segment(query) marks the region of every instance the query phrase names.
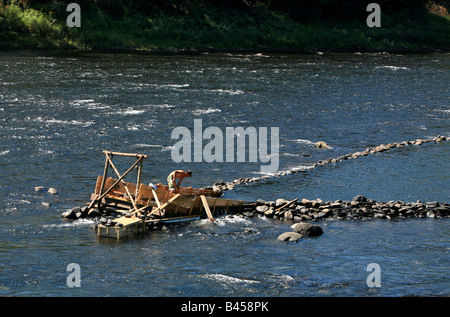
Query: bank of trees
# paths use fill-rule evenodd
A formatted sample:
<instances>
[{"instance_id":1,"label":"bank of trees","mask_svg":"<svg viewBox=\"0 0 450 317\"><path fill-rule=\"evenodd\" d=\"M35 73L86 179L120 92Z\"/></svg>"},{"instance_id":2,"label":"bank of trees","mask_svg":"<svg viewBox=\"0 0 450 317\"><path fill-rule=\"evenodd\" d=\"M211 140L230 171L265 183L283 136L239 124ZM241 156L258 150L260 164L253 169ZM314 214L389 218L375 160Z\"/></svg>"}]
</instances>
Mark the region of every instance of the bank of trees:
<instances>
[{"instance_id":1,"label":"bank of trees","mask_svg":"<svg viewBox=\"0 0 450 317\"><path fill-rule=\"evenodd\" d=\"M0 46L64 46L108 48L112 47L127 48L180 48L201 49L211 47L219 49L245 49L252 48L313 50L318 49L368 50L397 49L407 50L418 47L431 48L450 48L450 18L430 15L427 9L428 0L228 0L6 0L0 0ZM69 29L66 24L67 4L77 2L81 8L82 27ZM366 24L367 4L377 2L381 8L381 28L369 28ZM432 0L444 9L449 6L450 0Z\"/></svg>"},{"instance_id":2,"label":"bank of trees","mask_svg":"<svg viewBox=\"0 0 450 317\"><path fill-rule=\"evenodd\" d=\"M221 0L75 0L0 0L5 5L12 3L17 3L26 6L40 8L45 7L50 7L54 4L67 4L72 2L76 2L86 9L91 10L97 7L110 13L117 16L121 16L135 10L144 14L154 14L162 11L173 14L182 13L188 13L192 10L198 9L201 6L213 6L227 9L237 10L250 11L258 7L263 7L278 12L289 15L293 20L301 22L308 22L320 20L339 19L362 19L366 8L369 3L374 2L378 3L386 14L408 16L412 18L422 17L425 12L425 7L428 0L326 0L229 0L225 1ZM448 5L447 1L442 1L443 5Z\"/></svg>"}]
</instances>

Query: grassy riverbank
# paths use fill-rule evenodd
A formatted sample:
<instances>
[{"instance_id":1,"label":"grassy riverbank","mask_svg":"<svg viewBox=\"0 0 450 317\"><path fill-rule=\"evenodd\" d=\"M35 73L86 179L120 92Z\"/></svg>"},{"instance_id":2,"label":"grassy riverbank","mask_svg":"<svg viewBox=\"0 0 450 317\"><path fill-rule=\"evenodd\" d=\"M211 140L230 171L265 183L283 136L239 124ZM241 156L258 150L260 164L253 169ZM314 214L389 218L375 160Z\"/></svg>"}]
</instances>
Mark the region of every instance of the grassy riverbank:
<instances>
[{"instance_id":1,"label":"grassy riverbank","mask_svg":"<svg viewBox=\"0 0 450 317\"><path fill-rule=\"evenodd\" d=\"M335 3L334 7L329 4L320 6L312 5L301 7L282 1L285 5L274 6L270 1L231 1L225 5L218 1L160 1L152 1L152 6L139 4L147 1L106 0L102 1L22 1L26 5L13 1L0 0L0 48L98 49L117 50L212 50L251 50L272 51L281 50L304 51L324 50L345 51L377 51L384 50L417 51L448 50L450 46L450 17L445 5L429 4L425 10L410 5L408 10L398 10L394 7L383 6L383 1L379 1L381 8L381 28L369 28L365 21L370 12L366 12L366 4L361 4L350 10L337 10L340 1L318 1L321 3ZM66 8L69 2L78 2L81 7L81 28L69 28L66 24L67 13Z\"/></svg>"}]
</instances>

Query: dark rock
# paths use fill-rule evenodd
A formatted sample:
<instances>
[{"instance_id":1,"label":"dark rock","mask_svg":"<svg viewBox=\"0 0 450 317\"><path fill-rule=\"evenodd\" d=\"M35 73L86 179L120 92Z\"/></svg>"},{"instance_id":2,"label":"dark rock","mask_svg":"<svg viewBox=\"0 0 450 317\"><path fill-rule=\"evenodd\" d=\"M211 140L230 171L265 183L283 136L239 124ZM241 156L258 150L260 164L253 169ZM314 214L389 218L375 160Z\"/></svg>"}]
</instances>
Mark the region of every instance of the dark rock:
<instances>
[{"instance_id":1,"label":"dark rock","mask_svg":"<svg viewBox=\"0 0 450 317\"><path fill-rule=\"evenodd\" d=\"M74 210L75 208L71 209L70 209L63 213L62 214L61 216L66 219L76 219L76 212Z\"/></svg>"},{"instance_id":2,"label":"dark rock","mask_svg":"<svg viewBox=\"0 0 450 317\"><path fill-rule=\"evenodd\" d=\"M320 218L318 219L326 217L330 212L330 209L323 209L322 211L318 213L318 217L316 218Z\"/></svg>"},{"instance_id":3,"label":"dark rock","mask_svg":"<svg viewBox=\"0 0 450 317\"><path fill-rule=\"evenodd\" d=\"M438 207L438 202L427 202L426 205L427 208L434 208Z\"/></svg>"},{"instance_id":4,"label":"dark rock","mask_svg":"<svg viewBox=\"0 0 450 317\"><path fill-rule=\"evenodd\" d=\"M354 197L353 200L353 201L362 202L366 202L367 200L367 198L361 195L358 195Z\"/></svg>"},{"instance_id":5,"label":"dark rock","mask_svg":"<svg viewBox=\"0 0 450 317\"><path fill-rule=\"evenodd\" d=\"M306 214L301 216L303 218L301 219L307 220L311 220L312 218L310 215Z\"/></svg>"},{"instance_id":6,"label":"dark rock","mask_svg":"<svg viewBox=\"0 0 450 317\"><path fill-rule=\"evenodd\" d=\"M259 206L267 204L266 203L266 201L261 199L258 199L256 202L256 206Z\"/></svg>"},{"instance_id":7,"label":"dark rock","mask_svg":"<svg viewBox=\"0 0 450 317\"><path fill-rule=\"evenodd\" d=\"M293 219L293 213L289 210L285 212L284 214L284 218L287 222L288 221Z\"/></svg>"},{"instance_id":8,"label":"dark rock","mask_svg":"<svg viewBox=\"0 0 450 317\"><path fill-rule=\"evenodd\" d=\"M93 208L89 210L88 209L87 216L92 218L99 217L102 215L102 214L99 209L95 208Z\"/></svg>"},{"instance_id":9,"label":"dark rock","mask_svg":"<svg viewBox=\"0 0 450 317\"><path fill-rule=\"evenodd\" d=\"M264 212L264 215L267 217L273 217L275 213L274 209L271 208L269 209L268 210Z\"/></svg>"},{"instance_id":10,"label":"dark rock","mask_svg":"<svg viewBox=\"0 0 450 317\"><path fill-rule=\"evenodd\" d=\"M268 209L269 211L269 207L265 205L260 205L262 206L257 206L256 209L257 212L263 213L267 211Z\"/></svg>"},{"instance_id":11,"label":"dark rock","mask_svg":"<svg viewBox=\"0 0 450 317\"><path fill-rule=\"evenodd\" d=\"M341 208L341 203L339 202L334 202L330 204L330 208Z\"/></svg>"}]
</instances>

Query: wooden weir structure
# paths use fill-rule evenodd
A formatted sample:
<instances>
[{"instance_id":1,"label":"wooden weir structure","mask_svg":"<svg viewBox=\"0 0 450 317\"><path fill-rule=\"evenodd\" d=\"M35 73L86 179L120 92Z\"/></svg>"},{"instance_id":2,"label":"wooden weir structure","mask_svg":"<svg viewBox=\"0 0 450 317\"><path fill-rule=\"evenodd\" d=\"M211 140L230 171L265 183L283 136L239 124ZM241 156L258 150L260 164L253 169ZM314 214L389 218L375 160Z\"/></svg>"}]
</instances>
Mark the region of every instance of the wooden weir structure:
<instances>
[{"instance_id":1,"label":"wooden weir structure","mask_svg":"<svg viewBox=\"0 0 450 317\"><path fill-rule=\"evenodd\" d=\"M118 239L141 232L145 232L150 225L162 222L166 222L196 218L208 218L211 222L215 221L214 217L224 214L240 212L245 201L220 198L223 192L206 188L199 189L190 187L181 187L178 193L169 192L167 185L160 184L154 185L147 185L142 182L143 161L149 157L147 155L130 153L124 153L109 151L102 151L105 155L105 164L102 176L98 175L95 190L88 205L88 210L96 209L111 210L121 215L106 224L98 224L96 234L100 237L114 237ZM135 159L134 163L121 175L113 161L114 156L126 157ZM136 183L128 182L123 179L135 169L137 170ZM115 173L115 177L107 177L111 170Z\"/></svg>"}]
</instances>

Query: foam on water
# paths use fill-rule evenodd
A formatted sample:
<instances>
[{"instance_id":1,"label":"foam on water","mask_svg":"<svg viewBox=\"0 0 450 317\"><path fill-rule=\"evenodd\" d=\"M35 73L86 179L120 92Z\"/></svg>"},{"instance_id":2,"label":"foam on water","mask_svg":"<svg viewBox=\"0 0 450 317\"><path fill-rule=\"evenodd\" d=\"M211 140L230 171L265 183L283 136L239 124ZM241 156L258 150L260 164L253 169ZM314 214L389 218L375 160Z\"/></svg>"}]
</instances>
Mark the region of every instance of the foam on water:
<instances>
[{"instance_id":1,"label":"foam on water","mask_svg":"<svg viewBox=\"0 0 450 317\"><path fill-rule=\"evenodd\" d=\"M247 279L233 277L222 274L206 274L202 276L207 279L213 280L221 283L228 284L238 284L236 283L243 284L251 284L260 283L259 281Z\"/></svg>"}]
</instances>

